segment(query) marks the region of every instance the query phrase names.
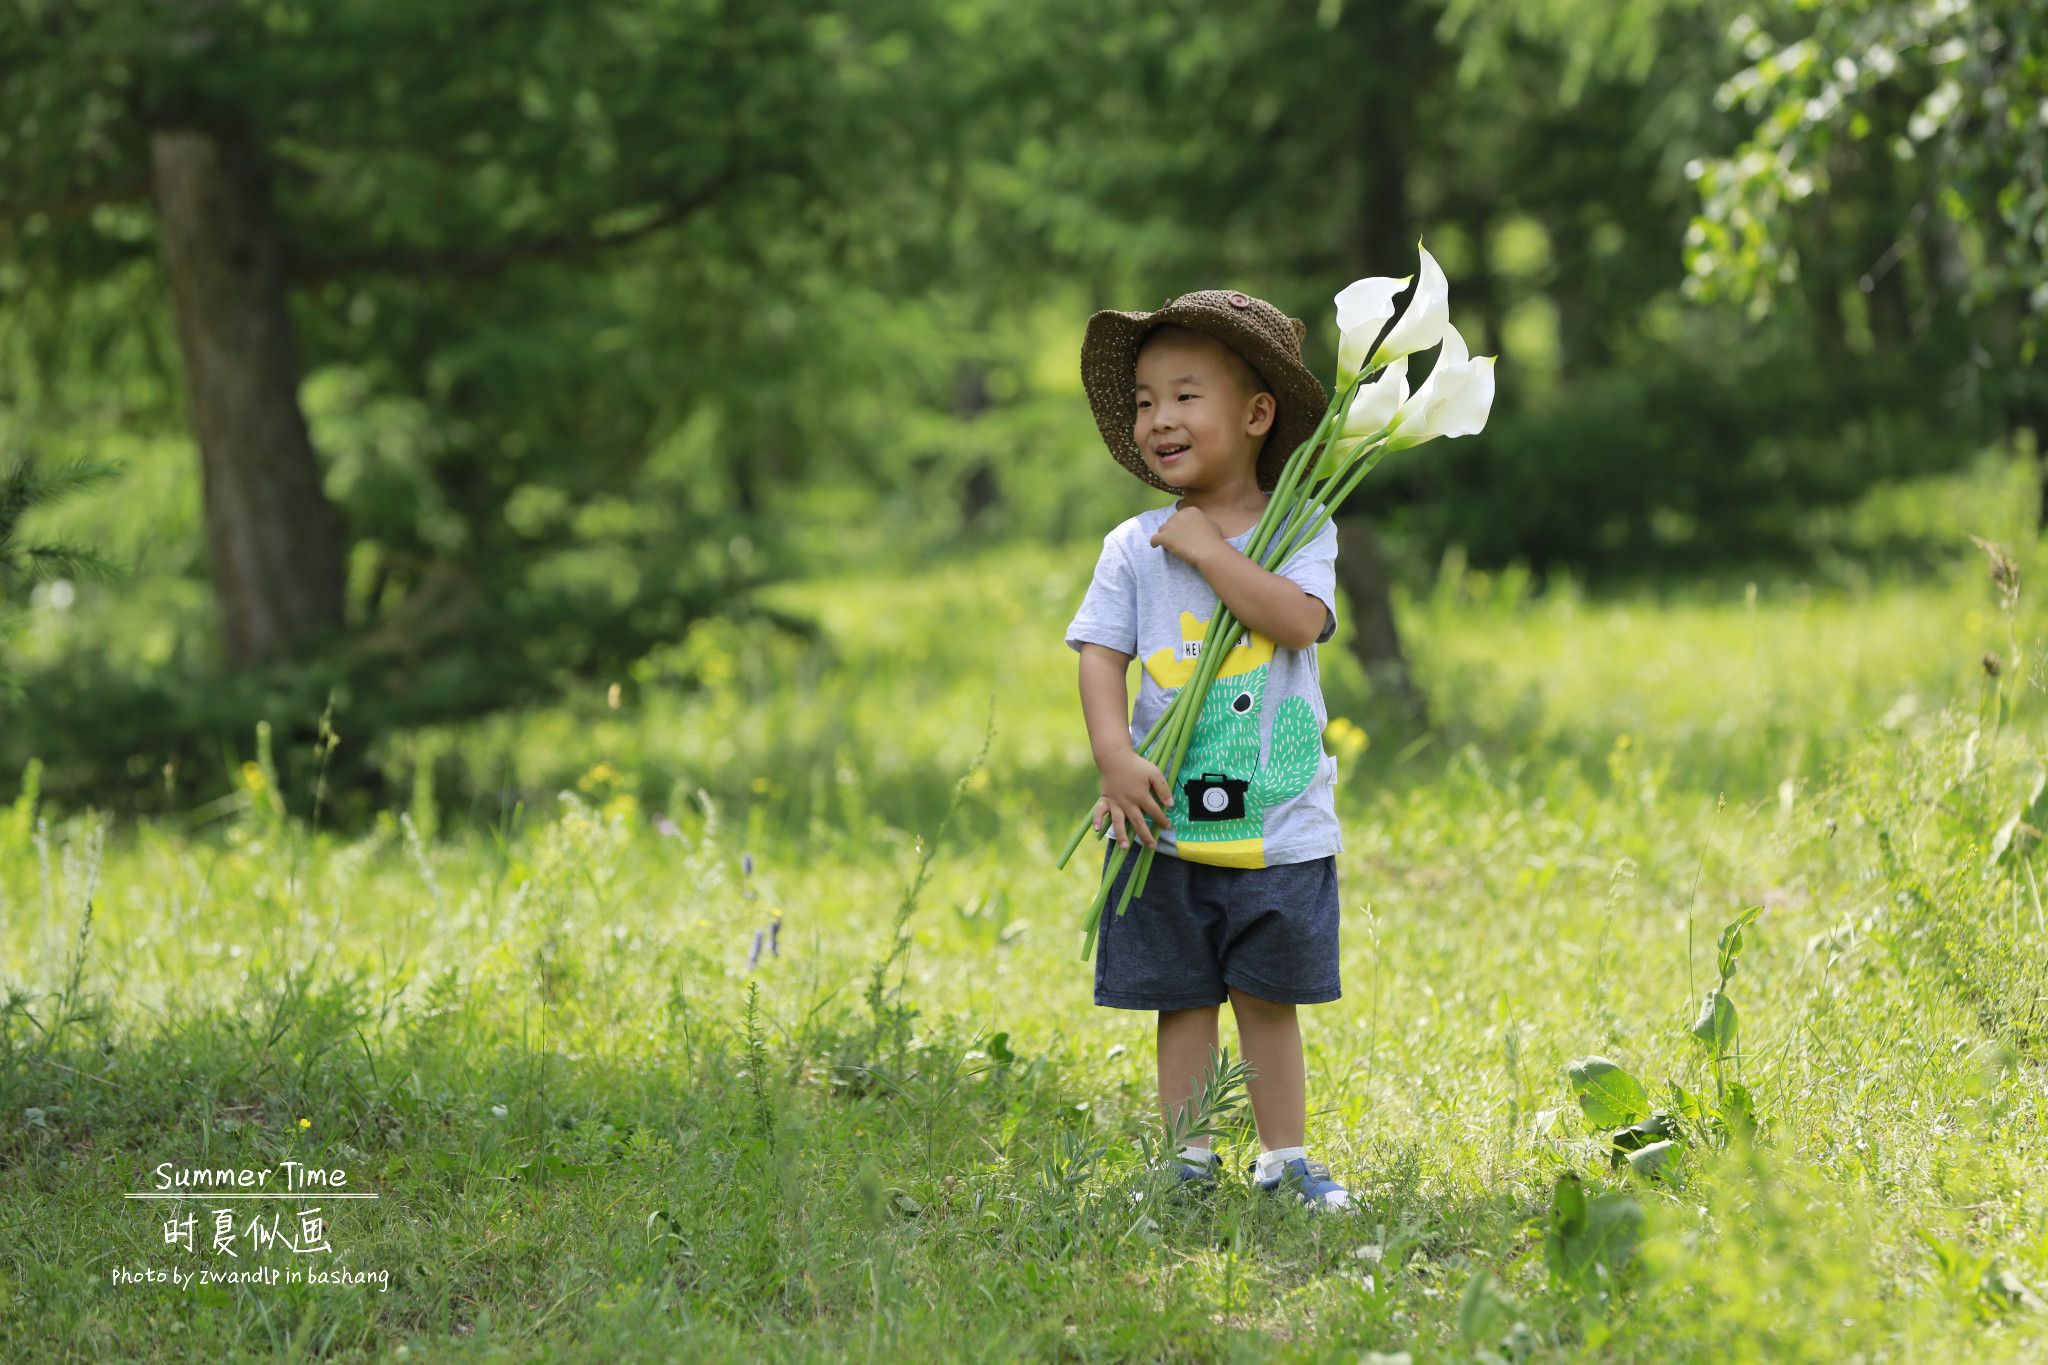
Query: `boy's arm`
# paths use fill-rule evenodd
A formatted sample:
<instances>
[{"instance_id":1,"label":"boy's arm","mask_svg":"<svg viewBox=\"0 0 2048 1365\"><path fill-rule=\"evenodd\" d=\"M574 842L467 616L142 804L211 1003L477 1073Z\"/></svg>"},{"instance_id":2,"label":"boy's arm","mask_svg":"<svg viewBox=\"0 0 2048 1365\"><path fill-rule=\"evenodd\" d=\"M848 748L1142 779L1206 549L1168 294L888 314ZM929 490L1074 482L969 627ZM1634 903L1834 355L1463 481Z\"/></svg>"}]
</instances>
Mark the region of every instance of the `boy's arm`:
<instances>
[{"instance_id":1,"label":"boy's arm","mask_svg":"<svg viewBox=\"0 0 2048 1365\"><path fill-rule=\"evenodd\" d=\"M1166 522L1152 540L1196 568L1241 623L1289 649L1307 649L1314 645L1324 630L1327 606L1292 580L1261 567L1228 543L1200 509L1182 509Z\"/></svg>"},{"instance_id":2,"label":"boy's arm","mask_svg":"<svg viewBox=\"0 0 2048 1365\"><path fill-rule=\"evenodd\" d=\"M1135 840L1155 849L1159 844L1159 832L1172 828L1166 812L1173 799L1163 772L1131 744L1130 712L1124 689L1124 671L1130 667L1132 655L1084 640L1081 645L1081 712L1088 717L1088 744L1095 752L1095 767L1102 775L1102 797L1088 817L1089 825L1103 819L1103 829L1127 849Z\"/></svg>"},{"instance_id":3,"label":"boy's arm","mask_svg":"<svg viewBox=\"0 0 2048 1365\"><path fill-rule=\"evenodd\" d=\"M1133 750L1129 731L1128 668L1134 656L1099 644L1085 642L1080 649L1079 677L1081 698L1092 751L1099 771L1107 768L1117 755Z\"/></svg>"}]
</instances>

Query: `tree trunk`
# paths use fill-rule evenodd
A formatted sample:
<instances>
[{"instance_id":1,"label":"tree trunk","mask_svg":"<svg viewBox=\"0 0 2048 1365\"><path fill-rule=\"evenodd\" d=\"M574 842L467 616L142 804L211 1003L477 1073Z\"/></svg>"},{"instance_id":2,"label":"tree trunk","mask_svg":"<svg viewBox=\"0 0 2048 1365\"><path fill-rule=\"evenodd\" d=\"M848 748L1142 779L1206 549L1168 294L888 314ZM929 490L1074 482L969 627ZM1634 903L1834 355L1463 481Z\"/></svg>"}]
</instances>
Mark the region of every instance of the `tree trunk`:
<instances>
[{"instance_id":1,"label":"tree trunk","mask_svg":"<svg viewBox=\"0 0 2048 1365\"><path fill-rule=\"evenodd\" d=\"M1351 610L1353 649L1376 693L1388 697L1417 725L1429 724L1427 698L1416 685L1402 648L1388 589L1390 578L1384 553L1368 519L1356 516L1339 519L1338 584Z\"/></svg>"},{"instance_id":2,"label":"tree trunk","mask_svg":"<svg viewBox=\"0 0 2048 1365\"><path fill-rule=\"evenodd\" d=\"M986 457L976 457L961 483L961 517L963 529L972 532L987 532L1000 515L1002 492L993 461ZM961 366L956 381L954 412L963 429L992 406L987 369L979 361L967 361Z\"/></svg>"},{"instance_id":3,"label":"tree trunk","mask_svg":"<svg viewBox=\"0 0 2048 1365\"><path fill-rule=\"evenodd\" d=\"M738 442L733 434L727 433L721 436L727 444L725 458L730 488L736 509L750 522L760 514L762 498L756 462L757 452L750 442Z\"/></svg>"},{"instance_id":4,"label":"tree trunk","mask_svg":"<svg viewBox=\"0 0 2048 1365\"><path fill-rule=\"evenodd\" d=\"M1394 0L1384 5L1355 5L1345 17L1360 59L1372 68L1373 79L1360 80L1358 156L1364 177L1353 237L1345 250L1355 276L1413 273L1415 238L1407 193L1405 149L1411 133L1410 107L1425 76L1419 66L1429 36L1420 30L1410 0ZM1352 651L1376 689L1392 695L1414 718L1426 721L1426 703L1415 687L1395 623L1388 566L1370 522L1355 508L1337 517L1339 536L1338 578L1353 618Z\"/></svg>"},{"instance_id":5,"label":"tree trunk","mask_svg":"<svg viewBox=\"0 0 2048 1365\"><path fill-rule=\"evenodd\" d=\"M247 133L164 127L151 133L153 188L185 375L190 424L201 453L204 510L214 581L229 657L239 667L299 654L310 641L342 625L344 593L341 538L298 403L298 362L286 302L282 246L270 209L258 151Z\"/></svg>"}]
</instances>

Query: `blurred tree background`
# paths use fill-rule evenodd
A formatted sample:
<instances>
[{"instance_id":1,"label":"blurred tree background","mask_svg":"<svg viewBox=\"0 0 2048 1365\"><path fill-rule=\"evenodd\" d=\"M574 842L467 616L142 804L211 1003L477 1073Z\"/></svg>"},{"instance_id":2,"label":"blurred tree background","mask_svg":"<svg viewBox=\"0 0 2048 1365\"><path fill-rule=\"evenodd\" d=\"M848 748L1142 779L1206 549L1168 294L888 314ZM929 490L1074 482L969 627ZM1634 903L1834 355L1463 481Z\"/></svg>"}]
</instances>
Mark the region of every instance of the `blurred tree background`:
<instances>
[{"instance_id":1,"label":"blurred tree background","mask_svg":"<svg viewBox=\"0 0 2048 1365\"><path fill-rule=\"evenodd\" d=\"M1424 581L1445 558L1601 583L1830 554L1816 514L1978 458L2036 459L2048 404L2038 352L2048 303L2048 55L2041 3L1385 0L1102 0L799 0L763 6L716 0L19 0L0 13L0 467L47 470L0 528L126 567L120 582L0 572L0 796L36 755L49 794L134 810L194 808L233 782L262 718L301 765L331 700L345 743L331 758L329 811L357 819L421 761L408 734L577 695L697 686L706 630L805 639L810 624L761 600L766 584L878 562L928 562L1004 540L1087 544L1154 497L1101 454L1077 380L1086 315L1220 284L1261 293L1310 322L1310 364L1331 369L1330 295L1357 274L1409 273L1422 237L1452 277L1455 320L1478 351L1505 357L1489 431L1388 465L1358 496L1343 531L1352 646L1375 686L1419 711L1427 702L1403 665L1393 586ZM459 763L442 774L443 797L504 803L505 775Z\"/></svg>"}]
</instances>

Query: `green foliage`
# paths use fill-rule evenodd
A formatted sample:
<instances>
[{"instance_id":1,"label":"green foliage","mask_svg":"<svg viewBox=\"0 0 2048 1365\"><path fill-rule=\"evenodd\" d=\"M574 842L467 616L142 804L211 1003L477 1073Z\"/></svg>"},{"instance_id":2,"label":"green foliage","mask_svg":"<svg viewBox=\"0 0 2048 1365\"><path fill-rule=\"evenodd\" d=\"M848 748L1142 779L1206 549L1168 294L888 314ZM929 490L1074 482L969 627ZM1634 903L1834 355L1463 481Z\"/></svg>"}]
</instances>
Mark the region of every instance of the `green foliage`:
<instances>
[{"instance_id":1,"label":"green foliage","mask_svg":"<svg viewBox=\"0 0 2048 1365\"><path fill-rule=\"evenodd\" d=\"M92 548L69 544L23 542L21 524L29 512L113 478L121 472L117 465L86 459L76 460L53 471L44 471L31 457L17 457L0 481L0 593L9 596L21 585L66 578L111 581L121 577L117 566Z\"/></svg>"},{"instance_id":2,"label":"green foliage","mask_svg":"<svg viewBox=\"0 0 2048 1365\"><path fill-rule=\"evenodd\" d=\"M1470 568L1410 609L1423 663L1457 705L1412 753L1376 741L1345 768L1341 878L1371 904L1347 916L1344 1000L1305 1012L1313 1147L1354 1189L1354 1216L1310 1219L1251 1188L1237 1055L1214 1063L1223 1180L1203 1199L1166 1198L1147 1020L1092 1007L1065 930L1091 879L1050 873L1044 831L1088 778L1067 655L1017 641L1054 638L1079 589L1071 560L997 549L912 579L877 570L784 588L774 600L821 623L815 646L724 632L698 691L583 700L449 733L434 775L516 757L547 817L443 815L436 839L410 828L408 768L385 815L358 832L312 825L312 775L273 734L283 820L246 785L199 830L156 818L118 824L43 793L0 816L0 1088L0 1265L21 1310L0 1318L0 1353L34 1359L56 1332L94 1356L280 1354L311 1340L333 1355L507 1356L1261 1358L1271 1355L1661 1359L1714 1353L1779 1358L2038 1355L2048 1321L2025 1300L2048 1280L2039 1234L2048 1172L2028 1003L2044 991L2026 842L1984 878L1989 838L2030 790L2042 721L2025 693L1974 744L1983 652L2018 639L2036 677L2040 615L1981 579L1848 590L1783 582L1537 598ZM333 1242L358 1267L392 1269L390 1292L250 1292L172 1313L61 1248L160 1242L159 1221L109 1196L108 1166L142 1172L184 1151L260 1167L290 1152L362 1173L385 1199L334 1213ZM1644 1078L1650 1116L1591 1138L1529 1124L1512 1067L1544 1077L1592 1047ZM1674 983L1694 878L1700 904L1771 908L1699 956L1702 989L1726 975L1745 1027L1718 1107ZM1744 1083L1768 1100L1772 1141L1700 1156L1703 1115L1754 1113ZM1679 1168L1600 1189L1601 1145L1650 1166L1685 1133ZM1335 716L1358 685L1338 655L1326 667ZM880 1033L866 987L889 960ZM748 963L756 933L773 921L781 947ZM991 734L987 678L1005 676Z\"/></svg>"},{"instance_id":3,"label":"green foliage","mask_svg":"<svg viewBox=\"0 0 2048 1365\"><path fill-rule=\"evenodd\" d=\"M1611 1279L1624 1269L1633 1255L1643 1227L1644 1213L1638 1201L1619 1192L1598 1192L1589 1197L1582 1180L1574 1173L1566 1173L1557 1179L1544 1236L1544 1261L1554 1279L1566 1285L1578 1286Z\"/></svg>"},{"instance_id":4,"label":"green foliage","mask_svg":"<svg viewBox=\"0 0 2048 1365\"><path fill-rule=\"evenodd\" d=\"M746 1076L753 1101L754 1134L772 1159L776 1146L776 1113L767 1089L768 1058L759 1011L759 982L750 982L745 1009L743 1031Z\"/></svg>"},{"instance_id":5,"label":"green foliage","mask_svg":"<svg viewBox=\"0 0 2048 1365\"><path fill-rule=\"evenodd\" d=\"M155 267L147 136L180 119L256 130L290 261L311 431L351 538L349 628L377 643L384 673L453 716L598 678L785 572L1010 532L1042 534L1139 502L1140 490L1100 457L1073 382L1074 338L1087 311L1231 277L1310 319L1312 362L1327 369L1332 289L1425 232L1459 279L1460 326L1510 356L1496 429L1471 448L1390 481L1378 506L1426 564L1456 543L1476 562L1616 567L1787 546L1801 511L1842 503L1876 480L1953 465L1984 427L1921 376L1928 358L1968 350L1938 315L1926 339L1840 314L1829 294L1755 324L1680 303L1677 248L1698 200L1678 168L1725 153L1742 131L1709 98L1748 57L1713 42L1717 11L1671 5L1202 7L824 3L741 14L620 0L581 10L468 3L213 6L189 33L130 0L0 17L20 75L0 97L13 174L0 202L0 276L19 327L0 343L0 403L67 441L166 440L187 464L174 329ZM203 533L188 496L166 557L182 582L204 583ZM2023 177L2027 143L1962 137L1960 123L1941 137ZM1856 224L1881 224L1901 193L1858 180ZM1801 21L1843 29L1903 8L1854 6ZM2006 27L2004 7L1935 23ZM2033 68L2015 61L1994 72L2023 90Z\"/></svg>"},{"instance_id":6,"label":"green foliage","mask_svg":"<svg viewBox=\"0 0 2048 1365\"><path fill-rule=\"evenodd\" d=\"M1920 294L1940 296L1955 288L1945 276L1961 275L1959 305L1981 308L2015 304L2018 346L1992 359L2002 379L2032 364L2038 349L2048 216L2043 154L2048 145L2034 107L2048 92L2048 51L2042 50L2038 11L2026 0L1948 5L1865 0L1849 5L1780 5L1732 19L1728 36L1749 63L1724 83L1716 98L1754 121L1749 138L1730 155L1694 167L1703 209L1687 237L1688 264L1702 290L1727 289L1760 309L1807 267L1801 251L1824 248L1807 227L1821 211L1896 237L1885 254L1862 263L1864 292L1895 270L1911 274ZM1942 227L1963 240L1944 248Z\"/></svg>"},{"instance_id":7,"label":"green foliage","mask_svg":"<svg viewBox=\"0 0 2048 1365\"><path fill-rule=\"evenodd\" d=\"M1034 362L1029 322L994 319L997 303L1041 296L1041 275L990 269L1017 253L1005 218L963 243L953 214L969 149L990 155L1087 95L1079 86L1026 117L956 118L1068 55L1014 7L812 6L743 13L623 0L594 9L468 3L209 6L205 24L169 24L147 7L119 1L83 7L9 9L0 30L18 75L0 95L0 132L17 151L0 205L0 278L21 325L0 347L0 411L78 442L110 424L126 435L183 436L171 319L155 275L148 140L166 125L251 129L290 267L310 429L348 536L348 639L290 669L224 679L206 613L191 612L193 637L134 677L83 660L79 686L30 719L40 734L109 738L49 755L59 787L206 766L263 718L302 729L331 691L355 740L330 773L352 820L389 794L355 758L421 724L515 707L582 682L610 683L711 616L747 617L753 590L823 556L810 517L865 516L883 545L934 503L895 490L957 487L984 462L934 430L964 388ZM180 586L207 581L197 516L171 570ZM937 263L980 273L976 292L935 288ZM1022 400L984 436L1047 420Z\"/></svg>"},{"instance_id":8,"label":"green foliage","mask_svg":"<svg viewBox=\"0 0 2048 1365\"><path fill-rule=\"evenodd\" d=\"M2035 773L2025 797L2006 821L1999 825L1991 840L1989 858L1986 870L1987 875L1996 871L1998 865L2014 852L2014 839L2022 837L2022 852L2027 845L2040 843L2048 826L2048 769Z\"/></svg>"},{"instance_id":9,"label":"green foliage","mask_svg":"<svg viewBox=\"0 0 2048 1365\"><path fill-rule=\"evenodd\" d=\"M1707 1049L1715 1081L1717 1103L1725 1094L1724 1064L1737 1055L1738 1024L1736 1008L1727 991L1728 982L1735 973L1743 942L1743 932L1762 914L1764 907L1757 905L1744 908L1724 926L1717 943L1717 984L1709 990L1689 1031L1692 1037ZM1747 1092L1743 1092L1742 1112L1747 1113Z\"/></svg>"},{"instance_id":10,"label":"green foliage","mask_svg":"<svg viewBox=\"0 0 2048 1365\"><path fill-rule=\"evenodd\" d=\"M1566 1070L1579 1104L1589 1123L1597 1127L1614 1127L1634 1124L1648 1115L1648 1098L1640 1082L1613 1062L1597 1056L1577 1059Z\"/></svg>"},{"instance_id":11,"label":"green foliage","mask_svg":"<svg viewBox=\"0 0 2048 1365\"><path fill-rule=\"evenodd\" d=\"M2038 1312L2048 1308L2043 1299L1997 1255L1979 1255L1923 1230L1920 1235L1933 1261L1934 1277L1941 1290L1953 1300L1966 1306L1987 1323L2015 1310Z\"/></svg>"},{"instance_id":12,"label":"green foliage","mask_svg":"<svg viewBox=\"0 0 2048 1365\"><path fill-rule=\"evenodd\" d=\"M1148 1165L1171 1160L1186 1145L1197 1139L1209 1139L1211 1143L1230 1135L1230 1120L1242 1117L1248 1094L1247 1084L1254 1073L1249 1064L1241 1058L1233 1061L1227 1048L1212 1048L1207 1062L1185 1106L1169 1115L1157 1138L1147 1132L1140 1141Z\"/></svg>"},{"instance_id":13,"label":"green foliage","mask_svg":"<svg viewBox=\"0 0 2048 1365\"><path fill-rule=\"evenodd\" d=\"M1725 1081L1724 1064L1737 1056L1737 1010L1727 990L1742 951L1743 933L1764 910L1761 905L1746 907L1724 926L1717 944L1718 983L1709 990L1687 1033L1707 1049L1715 1086L1711 1102L1672 1080L1669 1085L1674 1107L1653 1112L1648 1091L1634 1075L1604 1057L1583 1057L1566 1067L1566 1076L1590 1128L1613 1131L1606 1136L1609 1165L1642 1177L1675 1178L1686 1149L1697 1145L1724 1146L1733 1139L1748 1144L1758 1132L1753 1099L1746 1086Z\"/></svg>"},{"instance_id":14,"label":"green foliage","mask_svg":"<svg viewBox=\"0 0 2048 1365\"><path fill-rule=\"evenodd\" d=\"M71 593L70 580L116 581L123 576L120 566L90 547L64 542L28 541L22 527L27 514L117 476L118 465L82 458L51 470L42 469L32 457L17 456L0 479L0 640L11 624L16 595L22 586L64 580L66 594ZM0 651L0 699L19 702L23 688L4 651Z\"/></svg>"}]
</instances>

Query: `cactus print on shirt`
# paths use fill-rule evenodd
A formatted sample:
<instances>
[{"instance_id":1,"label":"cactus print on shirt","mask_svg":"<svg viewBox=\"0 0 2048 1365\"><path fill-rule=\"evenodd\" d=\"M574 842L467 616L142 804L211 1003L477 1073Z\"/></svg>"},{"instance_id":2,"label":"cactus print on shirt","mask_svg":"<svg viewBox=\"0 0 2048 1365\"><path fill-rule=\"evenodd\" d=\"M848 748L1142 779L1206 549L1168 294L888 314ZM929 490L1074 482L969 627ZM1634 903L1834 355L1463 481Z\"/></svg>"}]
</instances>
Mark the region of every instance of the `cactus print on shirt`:
<instances>
[{"instance_id":1,"label":"cactus print on shirt","mask_svg":"<svg viewBox=\"0 0 2048 1365\"><path fill-rule=\"evenodd\" d=\"M1263 867L1329 856L1343 847L1332 803L1337 761L1323 751L1321 736L1327 722L1314 649L1287 650L1261 634L1248 632L1240 638L1210 689L1174 783L1169 815L1173 831L1160 834L1159 850L1188 861L1235 867ZM1106 536L1094 576L1065 638L1072 649L1093 641L1143 661L1131 732L1134 745L1194 674L1203 636L1220 603L1198 570L1148 541L1177 507L1170 505L1132 517ZM1334 631L1336 530L1327 526L1278 570L1326 606L1325 641ZM1248 531L1228 542L1241 551L1250 542Z\"/></svg>"}]
</instances>

